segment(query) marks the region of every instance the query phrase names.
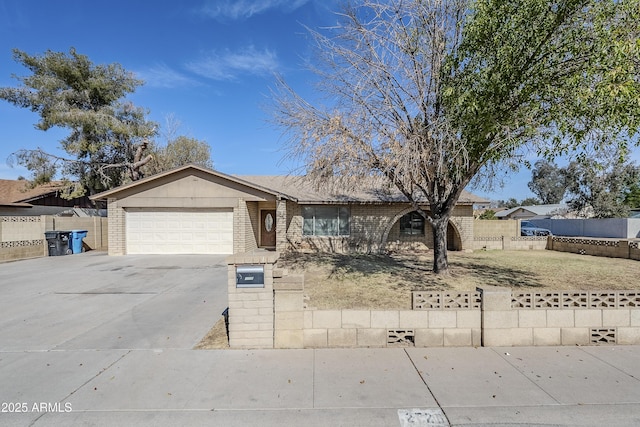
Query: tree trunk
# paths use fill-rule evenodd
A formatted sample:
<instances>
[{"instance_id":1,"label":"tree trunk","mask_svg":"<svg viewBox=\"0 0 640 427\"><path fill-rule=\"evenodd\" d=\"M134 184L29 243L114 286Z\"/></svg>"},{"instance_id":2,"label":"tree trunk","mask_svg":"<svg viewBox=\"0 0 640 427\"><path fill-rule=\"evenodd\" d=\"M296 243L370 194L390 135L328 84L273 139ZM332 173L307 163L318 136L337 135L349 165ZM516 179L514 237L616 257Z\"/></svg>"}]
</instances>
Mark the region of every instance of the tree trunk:
<instances>
[{"instance_id":1,"label":"tree trunk","mask_svg":"<svg viewBox=\"0 0 640 427\"><path fill-rule=\"evenodd\" d=\"M436 219L433 220L432 225L433 229L434 251L434 262L433 269L434 273L441 275L449 275L449 270L447 254L447 231L449 216L447 216Z\"/></svg>"}]
</instances>

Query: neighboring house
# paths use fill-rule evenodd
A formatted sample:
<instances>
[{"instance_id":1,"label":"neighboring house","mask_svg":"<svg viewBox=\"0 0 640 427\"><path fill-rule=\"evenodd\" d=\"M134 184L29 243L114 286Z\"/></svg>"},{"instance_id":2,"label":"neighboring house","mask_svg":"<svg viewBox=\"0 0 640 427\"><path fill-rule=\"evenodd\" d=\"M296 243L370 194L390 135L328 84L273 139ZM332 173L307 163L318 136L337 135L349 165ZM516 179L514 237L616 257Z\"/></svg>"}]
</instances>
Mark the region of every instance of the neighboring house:
<instances>
[{"instance_id":1,"label":"neighboring house","mask_svg":"<svg viewBox=\"0 0 640 427\"><path fill-rule=\"evenodd\" d=\"M521 206L501 211L495 214L496 218L503 220L504 219L521 219L525 220L538 219L544 219L564 217L568 210L568 206L564 204L549 204L545 205Z\"/></svg>"},{"instance_id":2,"label":"neighboring house","mask_svg":"<svg viewBox=\"0 0 640 427\"><path fill-rule=\"evenodd\" d=\"M489 200L484 200L486 201L474 203L474 210L482 212L491 209L495 210L496 209L491 207L492 202Z\"/></svg>"},{"instance_id":3,"label":"neighboring house","mask_svg":"<svg viewBox=\"0 0 640 427\"><path fill-rule=\"evenodd\" d=\"M479 220L481 216L487 212L491 211L494 214L492 219L498 219L496 214L507 209L502 207L494 208L486 208L478 209L476 204L476 206L474 206L474 217Z\"/></svg>"},{"instance_id":4,"label":"neighboring house","mask_svg":"<svg viewBox=\"0 0 640 427\"><path fill-rule=\"evenodd\" d=\"M95 195L92 200L107 200L109 224L109 253L115 255L131 254L230 253L247 252L258 248L275 249L280 251L299 250L375 252L406 248L432 248L433 239L430 227L401 196L381 186L370 185L368 189L335 193L317 190L301 177L281 176L231 176L191 164ZM448 248L454 250L471 249L473 240L473 204L484 200L464 191L455 209L448 228Z\"/></svg>"},{"instance_id":5,"label":"neighboring house","mask_svg":"<svg viewBox=\"0 0 640 427\"><path fill-rule=\"evenodd\" d=\"M70 200L63 199L61 196L62 192L62 183L58 182L53 182L35 187L36 188L29 188L27 180L0 180L0 216L27 216L50 215L58 214L71 208L90 208L94 206L88 197L84 197Z\"/></svg>"}]
</instances>

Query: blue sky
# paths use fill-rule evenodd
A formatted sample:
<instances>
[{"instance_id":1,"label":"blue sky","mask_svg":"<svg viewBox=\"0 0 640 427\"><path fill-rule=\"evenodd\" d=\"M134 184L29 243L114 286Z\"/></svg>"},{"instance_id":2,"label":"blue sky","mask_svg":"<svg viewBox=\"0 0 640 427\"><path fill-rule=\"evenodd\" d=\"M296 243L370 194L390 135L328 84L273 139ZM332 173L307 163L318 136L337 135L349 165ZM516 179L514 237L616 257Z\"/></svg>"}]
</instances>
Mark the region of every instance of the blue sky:
<instances>
[{"instance_id":1,"label":"blue sky","mask_svg":"<svg viewBox=\"0 0 640 427\"><path fill-rule=\"evenodd\" d=\"M180 134L206 141L210 144L215 169L228 174L287 174L296 166L283 160L279 130L270 125L265 110L274 72L281 73L294 88L310 96L312 76L304 70L303 63L310 52L304 25L315 28L330 25L337 20L331 10L337 6L337 0L165 0L143 1L119 0L0 0L0 86L18 86L18 81L11 75L27 76L28 71L12 59L12 49L17 48L30 54L42 54L47 50L66 52L72 47L96 64L119 63L147 83L130 96L132 103L150 110L149 118L164 126L166 117L172 116L181 123ZM0 179L15 179L20 175L29 177L27 170L5 164L7 157L17 149L39 147L58 154L58 141L68 134L65 130L53 129L45 132L33 129L39 118L36 114L3 101L0 105ZM532 195L526 186L532 174L527 169L506 178L505 186L492 192L473 191L479 195L492 199L524 198Z\"/></svg>"}]
</instances>

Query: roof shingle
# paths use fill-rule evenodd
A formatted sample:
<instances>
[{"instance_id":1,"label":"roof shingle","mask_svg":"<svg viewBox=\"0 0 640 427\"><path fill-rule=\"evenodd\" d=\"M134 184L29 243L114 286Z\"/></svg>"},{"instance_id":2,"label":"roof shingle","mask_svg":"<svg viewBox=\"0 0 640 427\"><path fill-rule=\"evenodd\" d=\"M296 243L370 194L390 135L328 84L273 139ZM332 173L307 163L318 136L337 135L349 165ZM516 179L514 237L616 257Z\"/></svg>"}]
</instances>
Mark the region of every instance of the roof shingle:
<instances>
[{"instance_id":1,"label":"roof shingle","mask_svg":"<svg viewBox=\"0 0 640 427\"><path fill-rule=\"evenodd\" d=\"M382 179L372 178L366 182L359 181L359 185L351 188L317 188L303 176L280 176L258 175L250 176L236 175L239 179L276 191L296 200L300 203L346 203L350 202L373 203L407 202L406 198L396 189L387 185ZM464 190L457 203L468 204L486 202L486 200Z\"/></svg>"},{"instance_id":2,"label":"roof shingle","mask_svg":"<svg viewBox=\"0 0 640 427\"><path fill-rule=\"evenodd\" d=\"M57 182L53 182L36 187L32 189L28 188L28 181L24 180L4 180L0 179L0 204L5 205L26 205L26 202L53 192L55 192L61 189L61 184Z\"/></svg>"}]
</instances>

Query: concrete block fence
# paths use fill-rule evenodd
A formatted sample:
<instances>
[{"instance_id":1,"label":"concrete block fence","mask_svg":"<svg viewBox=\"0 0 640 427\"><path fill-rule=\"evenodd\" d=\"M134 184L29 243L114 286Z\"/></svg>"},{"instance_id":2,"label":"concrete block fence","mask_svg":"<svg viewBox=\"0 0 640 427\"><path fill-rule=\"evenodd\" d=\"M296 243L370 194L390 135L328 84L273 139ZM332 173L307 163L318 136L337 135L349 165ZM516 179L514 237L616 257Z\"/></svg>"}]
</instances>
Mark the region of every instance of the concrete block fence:
<instances>
[{"instance_id":1,"label":"concrete block fence","mask_svg":"<svg viewBox=\"0 0 640 427\"><path fill-rule=\"evenodd\" d=\"M557 251L577 253L587 255L640 260L640 241L636 240L616 239L603 239L575 237L554 237L549 239L549 249Z\"/></svg>"},{"instance_id":2,"label":"concrete block fence","mask_svg":"<svg viewBox=\"0 0 640 427\"><path fill-rule=\"evenodd\" d=\"M107 219L99 217L88 217L84 218L74 217L58 217L47 215L40 216L0 216L0 262L39 257L48 256L48 248L44 233L47 231L80 229L89 231L83 241L91 250L105 250L107 246Z\"/></svg>"},{"instance_id":3,"label":"concrete block fence","mask_svg":"<svg viewBox=\"0 0 640 427\"><path fill-rule=\"evenodd\" d=\"M548 236L480 236L478 237L474 237L473 249L478 250L542 250L549 249Z\"/></svg>"},{"instance_id":4,"label":"concrete block fence","mask_svg":"<svg viewBox=\"0 0 640 427\"><path fill-rule=\"evenodd\" d=\"M574 291L512 292L511 288L486 286L479 287L475 292L413 292L412 310L318 310L306 308L304 301L304 279L302 275L290 275L275 266L278 258L278 252L257 251L249 254L236 254L227 259L229 267L229 340L231 348L304 348L503 346L640 344L640 291ZM264 287L245 289L236 286L236 268L244 265L264 265Z\"/></svg>"}]
</instances>

